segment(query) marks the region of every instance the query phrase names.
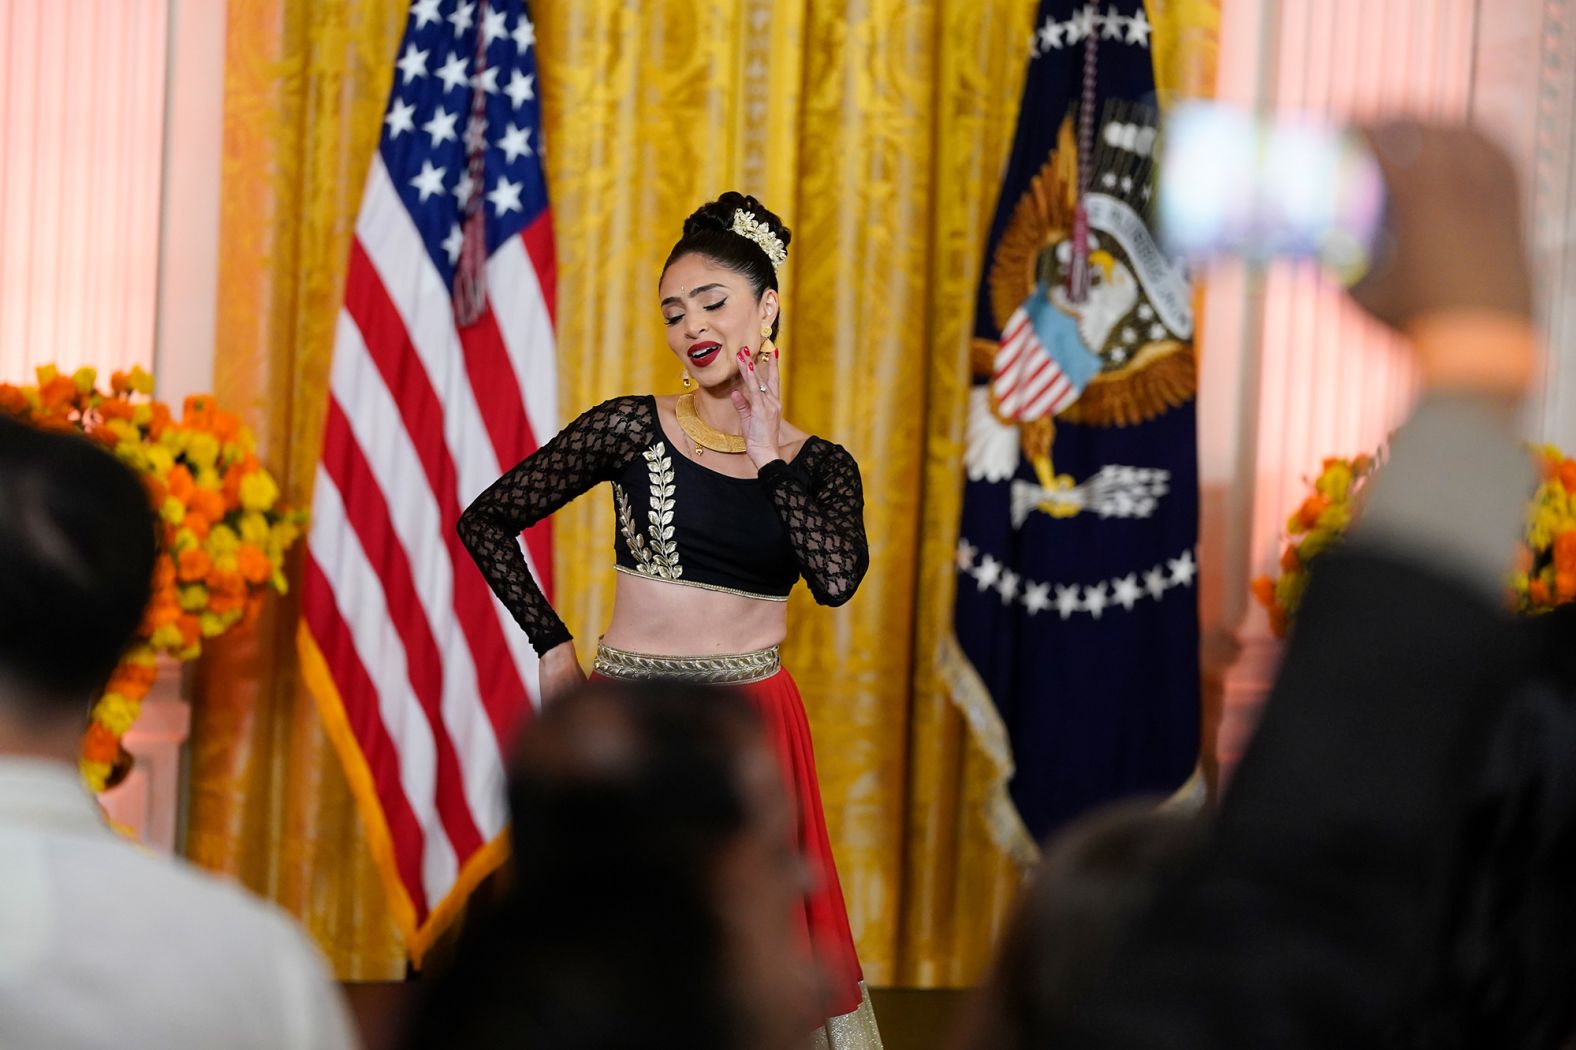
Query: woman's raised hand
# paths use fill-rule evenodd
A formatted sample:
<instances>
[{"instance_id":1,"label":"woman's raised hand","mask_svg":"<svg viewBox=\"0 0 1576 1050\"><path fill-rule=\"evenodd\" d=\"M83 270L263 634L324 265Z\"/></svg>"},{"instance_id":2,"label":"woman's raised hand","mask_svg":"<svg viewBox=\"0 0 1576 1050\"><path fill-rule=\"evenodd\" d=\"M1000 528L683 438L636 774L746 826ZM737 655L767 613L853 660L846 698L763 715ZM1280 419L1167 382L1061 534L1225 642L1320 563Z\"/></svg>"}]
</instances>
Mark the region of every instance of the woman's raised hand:
<instances>
[{"instance_id":1,"label":"woman's raised hand","mask_svg":"<svg viewBox=\"0 0 1576 1050\"><path fill-rule=\"evenodd\" d=\"M746 443L746 453L757 469L774 460L781 459L779 440L781 416L780 374L777 365L777 354L775 350L758 363L747 346L737 354L739 369L739 387L730 393L731 399L739 414Z\"/></svg>"}]
</instances>

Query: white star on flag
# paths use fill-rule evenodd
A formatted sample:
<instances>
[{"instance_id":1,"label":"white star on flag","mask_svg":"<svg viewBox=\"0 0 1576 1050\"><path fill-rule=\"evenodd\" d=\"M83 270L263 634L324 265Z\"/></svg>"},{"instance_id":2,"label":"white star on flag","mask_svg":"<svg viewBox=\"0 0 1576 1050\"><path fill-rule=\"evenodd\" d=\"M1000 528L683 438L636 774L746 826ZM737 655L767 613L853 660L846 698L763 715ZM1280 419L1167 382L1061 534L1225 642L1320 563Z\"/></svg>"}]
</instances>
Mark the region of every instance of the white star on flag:
<instances>
[{"instance_id":1,"label":"white star on flag","mask_svg":"<svg viewBox=\"0 0 1576 1050\"><path fill-rule=\"evenodd\" d=\"M446 192L443 186L443 179L447 169L443 167L434 167L431 162L424 160L421 172L410 180L410 184L419 191L421 201L425 201L434 194L442 194Z\"/></svg>"},{"instance_id":2,"label":"white star on flag","mask_svg":"<svg viewBox=\"0 0 1576 1050\"><path fill-rule=\"evenodd\" d=\"M409 43L404 54L396 64L402 75L402 84L407 85L414 79L428 75L426 63L429 52L425 50L418 50L413 43Z\"/></svg>"},{"instance_id":3,"label":"white star on flag","mask_svg":"<svg viewBox=\"0 0 1576 1050\"><path fill-rule=\"evenodd\" d=\"M1169 585L1164 571L1158 566L1144 573L1145 588L1154 599L1158 601L1162 598Z\"/></svg>"},{"instance_id":4,"label":"white star on flag","mask_svg":"<svg viewBox=\"0 0 1576 1050\"><path fill-rule=\"evenodd\" d=\"M1011 603L1017 592L1021 577L1010 570L1005 570L1002 575L996 590L1001 594L1004 603Z\"/></svg>"},{"instance_id":5,"label":"white star on flag","mask_svg":"<svg viewBox=\"0 0 1576 1050\"><path fill-rule=\"evenodd\" d=\"M464 138L464 144L468 154L485 146L485 136L487 129L487 121L483 118L478 118L473 116L468 122Z\"/></svg>"},{"instance_id":6,"label":"white star on flag","mask_svg":"<svg viewBox=\"0 0 1576 1050\"><path fill-rule=\"evenodd\" d=\"M535 40L534 25L528 17L522 15L521 20L511 35L518 50L522 54L534 44Z\"/></svg>"},{"instance_id":7,"label":"white star on flag","mask_svg":"<svg viewBox=\"0 0 1576 1050\"><path fill-rule=\"evenodd\" d=\"M429 121L421 126L431 136L431 146L436 147L445 141L458 140L455 128L458 114L451 114L440 107Z\"/></svg>"},{"instance_id":8,"label":"white star on flag","mask_svg":"<svg viewBox=\"0 0 1576 1050\"><path fill-rule=\"evenodd\" d=\"M501 176L494 189L486 195L486 199L494 205L496 215L501 216L511 211L522 210L520 195L523 188L523 183L513 183Z\"/></svg>"},{"instance_id":9,"label":"white star on flag","mask_svg":"<svg viewBox=\"0 0 1576 1050\"><path fill-rule=\"evenodd\" d=\"M1191 550L1186 550L1179 558L1167 560L1173 584L1179 586L1188 586L1196 575L1197 567Z\"/></svg>"},{"instance_id":10,"label":"white star on flag","mask_svg":"<svg viewBox=\"0 0 1576 1050\"><path fill-rule=\"evenodd\" d=\"M518 108L525 102L535 99L534 84L534 75L524 75L517 69L512 72L509 84L505 87L504 92L510 99L514 108Z\"/></svg>"},{"instance_id":11,"label":"white star on flag","mask_svg":"<svg viewBox=\"0 0 1576 1050\"><path fill-rule=\"evenodd\" d=\"M457 261L461 252L464 240L463 232L459 224L455 223L452 227L450 233L440 245L447 254L448 260L451 264Z\"/></svg>"},{"instance_id":12,"label":"white star on flag","mask_svg":"<svg viewBox=\"0 0 1576 1050\"><path fill-rule=\"evenodd\" d=\"M977 549L965 539L959 538L956 554L956 564L960 570L966 571L972 568Z\"/></svg>"},{"instance_id":13,"label":"white star on flag","mask_svg":"<svg viewBox=\"0 0 1576 1050\"><path fill-rule=\"evenodd\" d=\"M437 76L445 85L445 91L451 91L465 86L469 79L467 60L456 52L451 54L437 72Z\"/></svg>"},{"instance_id":14,"label":"white star on flag","mask_svg":"<svg viewBox=\"0 0 1576 1050\"><path fill-rule=\"evenodd\" d=\"M485 45L490 45L495 41L508 35L506 28L507 11L503 10L488 11L484 18L483 32Z\"/></svg>"},{"instance_id":15,"label":"white star on flag","mask_svg":"<svg viewBox=\"0 0 1576 1050\"><path fill-rule=\"evenodd\" d=\"M1113 587L1113 602L1122 606L1124 610L1131 611L1134 605L1142 597L1142 591L1137 581L1136 574L1131 573L1123 577L1112 581Z\"/></svg>"},{"instance_id":16,"label":"white star on flag","mask_svg":"<svg viewBox=\"0 0 1576 1050\"><path fill-rule=\"evenodd\" d=\"M1057 585L1055 605L1062 619L1067 620L1074 612L1078 611L1081 605L1078 586L1074 585L1070 586Z\"/></svg>"},{"instance_id":17,"label":"white star on flag","mask_svg":"<svg viewBox=\"0 0 1576 1050\"><path fill-rule=\"evenodd\" d=\"M389 130L390 140L397 139L402 132L414 131L413 117L415 110L415 105L396 99L385 119L385 123Z\"/></svg>"},{"instance_id":18,"label":"white star on flag","mask_svg":"<svg viewBox=\"0 0 1576 1050\"><path fill-rule=\"evenodd\" d=\"M994 586L998 579L1003 566L992 556L987 554L982 559L974 574L978 584L978 590L984 591Z\"/></svg>"},{"instance_id":19,"label":"white star on flag","mask_svg":"<svg viewBox=\"0 0 1576 1050\"><path fill-rule=\"evenodd\" d=\"M431 22L435 22L440 19L439 8L440 0L416 0L409 9L410 16L417 19L417 29L423 28Z\"/></svg>"},{"instance_id":20,"label":"white star on flag","mask_svg":"<svg viewBox=\"0 0 1576 1050\"><path fill-rule=\"evenodd\" d=\"M1039 38L1042 47L1048 49L1052 48L1059 49L1063 46L1062 40L1064 29L1061 23L1053 20L1048 17L1039 30Z\"/></svg>"},{"instance_id":21,"label":"white star on flag","mask_svg":"<svg viewBox=\"0 0 1576 1050\"><path fill-rule=\"evenodd\" d=\"M475 188L475 183L468 169L463 172L454 189L454 194L460 208L464 209L468 205Z\"/></svg>"},{"instance_id":22,"label":"white star on flag","mask_svg":"<svg viewBox=\"0 0 1576 1050\"><path fill-rule=\"evenodd\" d=\"M471 81L473 88L479 85L488 95L499 93L497 83L498 67L487 67L479 77L473 76Z\"/></svg>"},{"instance_id":23,"label":"white star on flag","mask_svg":"<svg viewBox=\"0 0 1576 1050\"><path fill-rule=\"evenodd\" d=\"M1114 3L1108 6L1107 14L1101 20L1104 25L1102 39L1111 39L1120 41L1123 36L1123 23L1125 19L1118 11Z\"/></svg>"},{"instance_id":24,"label":"white star on flag","mask_svg":"<svg viewBox=\"0 0 1576 1050\"><path fill-rule=\"evenodd\" d=\"M494 144L504 152L509 163L516 161L520 155L531 155L532 149L529 143L530 128L520 129L511 122L507 127L505 135Z\"/></svg>"},{"instance_id":25,"label":"white star on flag","mask_svg":"<svg viewBox=\"0 0 1576 1050\"><path fill-rule=\"evenodd\" d=\"M1052 603L1050 599L1050 585L1043 583L1031 583L1026 586L1022 601L1029 614L1034 615L1050 607Z\"/></svg>"},{"instance_id":26,"label":"white star on flag","mask_svg":"<svg viewBox=\"0 0 1576 1050\"><path fill-rule=\"evenodd\" d=\"M1097 584L1085 587L1083 607L1094 619L1100 619L1104 609L1108 603L1106 591L1106 583L1103 581Z\"/></svg>"},{"instance_id":27,"label":"white star on flag","mask_svg":"<svg viewBox=\"0 0 1576 1050\"><path fill-rule=\"evenodd\" d=\"M1145 10L1141 6L1134 15L1130 18L1127 39L1128 44L1139 44L1145 47L1150 46L1149 35L1152 28L1145 15Z\"/></svg>"},{"instance_id":28,"label":"white star on flag","mask_svg":"<svg viewBox=\"0 0 1576 1050\"><path fill-rule=\"evenodd\" d=\"M474 2L465 2L447 19L453 27L454 36L459 37L473 24L473 13L476 6Z\"/></svg>"}]
</instances>

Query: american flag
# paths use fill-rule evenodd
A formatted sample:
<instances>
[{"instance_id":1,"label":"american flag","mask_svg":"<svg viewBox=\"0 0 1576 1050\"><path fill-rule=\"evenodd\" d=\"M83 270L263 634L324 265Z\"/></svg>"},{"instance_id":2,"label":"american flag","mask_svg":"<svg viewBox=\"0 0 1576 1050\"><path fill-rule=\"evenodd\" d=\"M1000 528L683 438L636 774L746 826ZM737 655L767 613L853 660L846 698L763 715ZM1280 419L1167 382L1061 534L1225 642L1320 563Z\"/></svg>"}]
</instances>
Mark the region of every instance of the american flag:
<instances>
[{"instance_id":1,"label":"american flag","mask_svg":"<svg viewBox=\"0 0 1576 1050\"><path fill-rule=\"evenodd\" d=\"M397 923L416 962L474 887L503 858L506 811L502 781L509 741L533 706L536 655L459 544L454 526L465 504L556 430L554 339L555 262L542 153L534 27L523 0L415 0L396 56L394 81L355 230L333 356L322 454L316 475L302 589L303 618L298 640L303 670L355 794ZM545 522L526 533L523 545L533 573L551 596L551 535ZM468 324L463 293L468 275L483 280L486 303Z\"/></svg>"}]
</instances>

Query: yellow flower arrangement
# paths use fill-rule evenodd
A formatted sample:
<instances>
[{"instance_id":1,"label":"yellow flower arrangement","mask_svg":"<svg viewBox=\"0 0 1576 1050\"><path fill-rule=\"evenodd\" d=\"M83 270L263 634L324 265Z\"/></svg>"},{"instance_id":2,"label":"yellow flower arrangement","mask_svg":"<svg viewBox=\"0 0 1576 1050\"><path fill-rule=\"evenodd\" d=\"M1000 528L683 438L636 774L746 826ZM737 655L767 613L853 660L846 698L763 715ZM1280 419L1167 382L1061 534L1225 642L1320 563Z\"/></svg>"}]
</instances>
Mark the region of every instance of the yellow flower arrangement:
<instances>
[{"instance_id":1,"label":"yellow flower arrangement","mask_svg":"<svg viewBox=\"0 0 1576 1050\"><path fill-rule=\"evenodd\" d=\"M1521 613L1536 614L1576 599L1576 463L1551 445L1535 450L1541 461L1543 479L1527 508L1526 526L1516 569L1509 582L1511 603ZM1287 542L1281 557L1279 577L1258 577L1252 584L1254 596L1267 610L1275 636L1283 638L1292 623L1306 585L1309 565L1317 555L1339 541L1358 510L1361 491L1374 470L1374 458L1360 455L1354 459L1327 458L1309 496L1287 522Z\"/></svg>"},{"instance_id":2,"label":"yellow flower arrangement","mask_svg":"<svg viewBox=\"0 0 1576 1050\"><path fill-rule=\"evenodd\" d=\"M1528 508L1524 547L1512 583L1517 609L1535 614L1576 599L1576 461L1565 456L1554 446L1545 446L1537 450L1542 468L1542 480Z\"/></svg>"},{"instance_id":3,"label":"yellow flower arrangement","mask_svg":"<svg viewBox=\"0 0 1576 1050\"><path fill-rule=\"evenodd\" d=\"M121 754L121 738L132 725L155 678L158 654L170 654L185 662L200 655L204 641L256 616L266 592L286 592L283 559L300 534L306 516L281 505L278 484L256 459L254 435L233 414L219 410L208 395L188 397L178 420L163 403L152 400L153 378L141 368L112 375L107 393L98 390L96 370L84 368L67 377L50 365L37 370L37 386L0 385L0 409L40 427L80 430L142 474L152 505L164 524L163 546L156 562L151 603L134 641L93 710L80 761L80 770L92 790L103 791Z\"/></svg>"},{"instance_id":4,"label":"yellow flower arrangement","mask_svg":"<svg viewBox=\"0 0 1576 1050\"><path fill-rule=\"evenodd\" d=\"M1268 609L1272 631L1281 638L1289 628L1306 586L1308 567L1316 556L1339 541L1352 520L1362 492L1374 470L1374 457L1361 455L1351 459L1336 457L1326 459L1309 495L1287 521L1286 530L1288 539L1280 560L1280 578L1261 577L1254 580L1252 586L1255 598Z\"/></svg>"}]
</instances>

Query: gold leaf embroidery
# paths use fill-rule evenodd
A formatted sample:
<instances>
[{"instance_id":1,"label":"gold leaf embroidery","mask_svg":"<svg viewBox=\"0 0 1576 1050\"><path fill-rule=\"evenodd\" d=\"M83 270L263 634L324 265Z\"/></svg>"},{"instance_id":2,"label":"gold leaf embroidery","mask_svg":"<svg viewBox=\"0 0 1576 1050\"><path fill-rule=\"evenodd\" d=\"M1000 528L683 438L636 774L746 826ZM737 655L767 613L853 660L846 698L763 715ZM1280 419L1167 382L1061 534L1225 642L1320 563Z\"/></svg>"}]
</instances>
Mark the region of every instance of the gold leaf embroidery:
<instances>
[{"instance_id":1,"label":"gold leaf embroidery","mask_svg":"<svg viewBox=\"0 0 1576 1050\"><path fill-rule=\"evenodd\" d=\"M642 453L648 465L650 495L649 500L647 535L650 539L650 547L638 531L629 497L621 485L613 484L620 532L637 564L636 569L640 574L667 580L680 580L683 572L675 542L673 520L676 489L671 459L663 442L658 442Z\"/></svg>"}]
</instances>

